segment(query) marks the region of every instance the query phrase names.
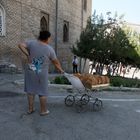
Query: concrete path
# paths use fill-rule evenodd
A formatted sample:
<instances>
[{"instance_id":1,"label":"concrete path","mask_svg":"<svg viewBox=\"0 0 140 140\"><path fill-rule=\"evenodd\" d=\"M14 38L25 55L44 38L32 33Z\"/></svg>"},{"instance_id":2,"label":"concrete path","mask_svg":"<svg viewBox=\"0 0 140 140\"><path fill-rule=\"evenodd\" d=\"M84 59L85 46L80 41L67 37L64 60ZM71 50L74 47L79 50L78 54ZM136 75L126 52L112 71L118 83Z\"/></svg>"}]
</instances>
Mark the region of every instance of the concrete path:
<instances>
[{"instance_id":1,"label":"concrete path","mask_svg":"<svg viewBox=\"0 0 140 140\"><path fill-rule=\"evenodd\" d=\"M98 112L93 111L92 102L87 105L83 112L77 114L75 107L66 107L64 103L64 98L69 94L66 88L58 87L49 87L50 94L48 98L48 107L50 111L50 115L41 117L39 114L39 101L37 96L35 100L35 104L36 112L31 115L26 115L27 107L27 101L26 96L23 92L23 86L13 84L11 81L18 79L18 76L12 76L13 80L12 78L9 82L3 82L6 81L6 77L4 76L0 84L0 140L11 140L9 139L18 140L139 140L140 136L140 95L139 91L106 91L94 92L93 95L95 97L99 97L103 102L103 109ZM23 77L19 76L19 80Z\"/></svg>"}]
</instances>

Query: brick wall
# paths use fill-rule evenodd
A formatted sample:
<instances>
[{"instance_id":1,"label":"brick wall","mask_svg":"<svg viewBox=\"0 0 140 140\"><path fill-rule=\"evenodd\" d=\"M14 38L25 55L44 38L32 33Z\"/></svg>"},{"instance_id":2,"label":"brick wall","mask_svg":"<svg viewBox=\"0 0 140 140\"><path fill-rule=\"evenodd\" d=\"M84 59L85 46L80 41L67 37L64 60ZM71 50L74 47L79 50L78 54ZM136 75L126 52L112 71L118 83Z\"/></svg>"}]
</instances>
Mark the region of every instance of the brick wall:
<instances>
[{"instance_id":1,"label":"brick wall","mask_svg":"<svg viewBox=\"0 0 140 140\"><path fill-rule=\"evenodd\" d=\"M16 64L19 67L21 67L23 63L23 57L22 53L18 50L17 45L18 43L27 39L33 38L37 38L40 28L40 24L41 12L43 12L49 14L49 29L52 34L52 36L53 40L51 44L55 49L55 24L56 14L55 16L56 10L56 1L54 0L1 0L0 3L4 8L6 13L6 35L4 36L0 36L0 61L5 61ZM75 42L79 37L81 30L81 25L82 11L81 13L82 4L81 0L58 0L58 37L57 54L59 59L65 70L70 71L72 70L71 66L71 62L73 57L72 53L70 52L70 48ZM64 20L69 22L69 41L65 43L63 41L63 26ZM87 11L84 11L83 24L85 27L87 18L91 13L91 1L93 0L88 0Z\"/></svg>"}]
</instances>

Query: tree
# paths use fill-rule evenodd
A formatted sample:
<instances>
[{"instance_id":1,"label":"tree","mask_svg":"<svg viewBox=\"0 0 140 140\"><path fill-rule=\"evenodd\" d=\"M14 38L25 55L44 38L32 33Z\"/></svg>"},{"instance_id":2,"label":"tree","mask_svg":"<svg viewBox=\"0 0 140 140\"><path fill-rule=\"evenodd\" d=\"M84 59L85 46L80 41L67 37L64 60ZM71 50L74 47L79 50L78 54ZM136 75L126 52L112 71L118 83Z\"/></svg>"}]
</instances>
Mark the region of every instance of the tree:
<instances>
[{"instance_id":1,"label":"tree","mask_svg":"<svg viewBox=\"0 0 140 140\"><path fill-rule=\"evenodd\" d=\"M91 21L90 17L87 22L87 26L81 33L80 38L81 39L77 40L76 44L76 48L74 45L71 49L71 51L76 55L79 57L84 59L84 65L82 70L83 72L85 67L86 61L89 57L90 56L88 56L91 51L93 44L93 36L92 27L88 25L91 23L90 19Z\"/></svg>"},{"instance_id":2,"label":"tree","mask_svg":"<svg viewBox=\"0 0 140 140\"><path fill-rule=\"evenodd\" d=\"M76 44L77 45L72 47L72 52L78 56L85 59L85 63L88 58L92 63L93 68L95 68L97 73L102 74L104 66L108 66L108 70L110 70L110 66L114 67L113 68L113 74L120 64L120 62L124 65L133 65L140 66L140 59L139 54L140 56L140 51L138 43L140 40L140 35L137 34L131 31L124 27L124 22L122 18L124 16L118 16L116 13L112 18L110 12L107 12L107 18L104 18L102 14L100 16L95 14L97 13L95 11L93 15L88 19L86 28L82 31L81 35L79 40L77 40Z\"/></svg>"}]
</instances>

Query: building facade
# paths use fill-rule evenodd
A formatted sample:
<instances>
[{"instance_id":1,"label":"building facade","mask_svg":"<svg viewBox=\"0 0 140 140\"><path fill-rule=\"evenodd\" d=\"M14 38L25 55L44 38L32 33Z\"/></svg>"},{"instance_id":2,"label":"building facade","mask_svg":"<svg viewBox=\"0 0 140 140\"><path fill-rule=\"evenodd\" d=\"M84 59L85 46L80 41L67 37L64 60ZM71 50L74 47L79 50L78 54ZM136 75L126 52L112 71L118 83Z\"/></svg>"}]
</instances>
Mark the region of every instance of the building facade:
<instances>
[{"instance_id":1,"label":"building facade","mask_svg":"<svg viewBox=\"0 0 140 140\"><path fill-rule=\"evenodd\" d=\"M52 35L52 41L51 45L53 46L62 65L65 70L71 71L71 66L72 54L70 48L76 41L79 37L81 31L86 25L87 18L91 15L92 4L92 0L0 0L0 62L7 62L15 64L19 67L21 66L23 57L17 46L18 43L25 40L37 37L40 30L49 30Z\"/></svg>"}]
</instances>

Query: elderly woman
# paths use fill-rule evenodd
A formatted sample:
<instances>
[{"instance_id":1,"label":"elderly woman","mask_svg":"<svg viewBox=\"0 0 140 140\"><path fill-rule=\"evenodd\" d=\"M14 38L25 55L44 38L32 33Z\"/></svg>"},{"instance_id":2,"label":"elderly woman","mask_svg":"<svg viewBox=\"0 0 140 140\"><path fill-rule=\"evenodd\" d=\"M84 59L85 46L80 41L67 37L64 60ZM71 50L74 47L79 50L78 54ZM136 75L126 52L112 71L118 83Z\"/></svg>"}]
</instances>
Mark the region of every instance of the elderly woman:
<instances>
[{"instance_id":1,"label":"elderly woman","mask_svg":"<svg viewBox=\"0 0 140 140\"><path fill-rule=\"evenodd\" d=\"M40 115L47 115L49 112L46 105L47 101L48 89L48 74L49 62L51 61L60 72L62 73L64 72L57 58L54 49L49 45L50 39L51 41L51 36L50 32L46 31L41 31L39 36L38 39L34 40L30 40L24 43L20 43L18 46L21 50L28 58L28 62L29 62L25 67L25 89L24 89L27 94L28 100L28 106L29 106L27 114L32 114L34 111L34 97L36 94L39 95L40 103Z\"/></svg>"}]
</instances>

